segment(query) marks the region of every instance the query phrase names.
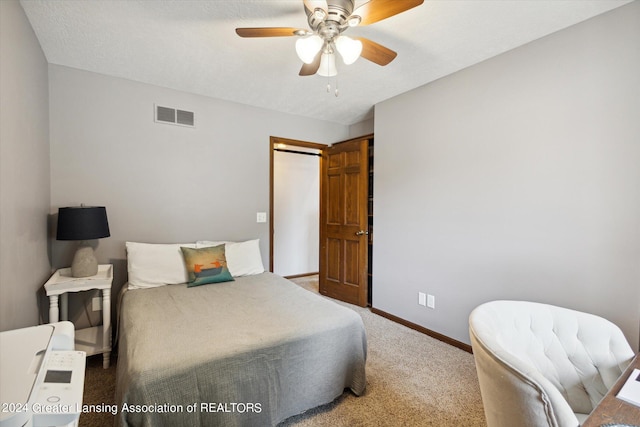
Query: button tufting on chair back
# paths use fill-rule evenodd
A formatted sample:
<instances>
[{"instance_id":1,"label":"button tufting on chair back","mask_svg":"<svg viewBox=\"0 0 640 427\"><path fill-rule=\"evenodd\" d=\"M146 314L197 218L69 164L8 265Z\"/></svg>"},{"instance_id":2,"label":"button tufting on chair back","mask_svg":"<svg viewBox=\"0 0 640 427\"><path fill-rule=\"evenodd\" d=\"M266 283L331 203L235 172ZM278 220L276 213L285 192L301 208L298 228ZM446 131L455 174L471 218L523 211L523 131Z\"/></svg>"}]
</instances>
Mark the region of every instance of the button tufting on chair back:
<instances>
[{"instance_id":1,"label":"button tufting on chair back","mask_svg":"<svg viewBox=\"0 0 640 427\"><path fill-rule=\"evenodd\" d=\"M485 413L489 427L547 427L577 427L587 416L613 385L635 355L619 328L607 320L597 316L551 305L521 301L493 301L477 307L471 314L469 320L471 341L478 374Z\"/></svg>"}]
</instances>

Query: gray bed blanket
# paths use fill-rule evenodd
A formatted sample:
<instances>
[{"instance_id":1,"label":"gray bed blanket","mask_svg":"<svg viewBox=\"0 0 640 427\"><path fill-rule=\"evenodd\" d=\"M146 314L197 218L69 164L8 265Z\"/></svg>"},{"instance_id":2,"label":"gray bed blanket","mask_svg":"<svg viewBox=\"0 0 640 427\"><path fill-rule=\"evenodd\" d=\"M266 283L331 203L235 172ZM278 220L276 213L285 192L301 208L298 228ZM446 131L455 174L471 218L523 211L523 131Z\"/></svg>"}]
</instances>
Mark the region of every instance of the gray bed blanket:
<instances>
[{"instance_id":1,"label":"gray bed blanket","mask_svg":"<svg viewBox=\"0 0 640 427\"><path fill-rule=\"evenodd\" d=\"M188 288L184 284L126 291L122 299L116 394L119 410L116 421L121 426L262 426L274 425L289 417L334 400L348 387L358 396L365 390L366 335L360 316L355 312L301 288L289 281L271 273L238 278L234 281Z\"/></svg>"}]
</instances>

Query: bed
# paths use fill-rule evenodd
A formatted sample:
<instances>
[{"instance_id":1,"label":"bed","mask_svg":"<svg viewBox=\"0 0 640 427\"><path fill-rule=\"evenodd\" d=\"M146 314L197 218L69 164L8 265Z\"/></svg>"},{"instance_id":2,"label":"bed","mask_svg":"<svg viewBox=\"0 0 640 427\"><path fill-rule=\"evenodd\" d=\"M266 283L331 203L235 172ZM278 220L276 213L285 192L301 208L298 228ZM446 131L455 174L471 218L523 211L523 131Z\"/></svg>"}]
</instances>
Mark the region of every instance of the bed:
<instances>
[{"instance_id":1,"label":"bed","mask_svg":"<svg viewBox=\"0 0 640 427\"><path fill-rule=\"evenodd\" d=\"M362 320L356 312L306 290L279 276L254 269L252 274L234 276L234 281L189 287L183 282L127 290L121 297L116 397L119 408L116 424L123 426L259 426L275 425L287 418L331 401L348 389L358 396L365 390L366 336ZM129 259L129 279L139 274Z\"/></svg>"}]
</instances>

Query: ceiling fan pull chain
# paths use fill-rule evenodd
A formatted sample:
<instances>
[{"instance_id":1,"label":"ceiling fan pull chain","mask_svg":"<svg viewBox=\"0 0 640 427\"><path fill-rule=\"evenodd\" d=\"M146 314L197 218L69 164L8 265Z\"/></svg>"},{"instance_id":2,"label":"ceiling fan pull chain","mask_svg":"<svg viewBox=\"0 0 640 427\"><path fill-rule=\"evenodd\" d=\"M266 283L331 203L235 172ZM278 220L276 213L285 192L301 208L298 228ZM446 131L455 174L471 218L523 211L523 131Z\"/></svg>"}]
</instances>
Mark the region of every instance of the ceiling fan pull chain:
<instances>
[{"instance_id":1,"label":"ceiling fan pull chain","mask_svg":"<svg viewBox=\"0 0 640 427\"><path fill-rule=\"evenodd\" d=\"M329 70L329 61L327 61L327 74L326 72L327 78L327 93L330 93L331 91L331 76Z\"/></svg>"},{"instance_id":2,"label":"ceiling fan pull chain","mask_svg":"<svg viewBox=\"0 0 640 427\"><path fill-rule=\"evenodd\" d=\"M334 93L335 97L338 97L339 95L338 80L338 77L336 75L335 80L335 91Z\"/></svg>"}]
</instances>

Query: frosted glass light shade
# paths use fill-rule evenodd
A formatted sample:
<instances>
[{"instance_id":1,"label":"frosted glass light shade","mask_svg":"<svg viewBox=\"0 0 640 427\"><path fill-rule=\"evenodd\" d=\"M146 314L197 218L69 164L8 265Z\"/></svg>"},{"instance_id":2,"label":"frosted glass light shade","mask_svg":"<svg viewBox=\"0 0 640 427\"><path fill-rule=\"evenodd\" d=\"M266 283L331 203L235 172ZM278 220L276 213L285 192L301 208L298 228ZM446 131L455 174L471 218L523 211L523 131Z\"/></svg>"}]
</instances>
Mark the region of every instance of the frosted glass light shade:
<instances>
[{"instance_id":1,"label":"frosted glass light shade","mask_svg":"<svg viewBox=\"0 0 640 427\"><path fill-rule=\"evenodd\" d=\"M335 44L336 48L341 55L343 60L346 65L349 65L353 63L360 57L363 47L361 41L352 39L346 36L340 36L336 39Z\"/></svg>"},{"instance_id":2,"label":"frosted glass light shade","mask_svg":"<svg viewBox=\"0 0 640 427\"><path fill-rule=\"evenodd\" d=\"M312 35L312 36L305 38L298 39L296 42L296 52L299 57L303 62L307 64L311 64L315 57L322 47L324 42L323 42L322 38L317 35Z\"/></svg>"},{"instance_id":3,"label":"frosted glass light shade","mask_svg":"<svg viewBox=\"0 0 640 427\"><path fill-rule=\"evenodd\" d=\"M337 75L337 71L335 63L335 55L332 53L323 53L321 56L321 60L320 65L318 69L317 74L321 76L330 77Z\"/></svg>"}]
</instances>

